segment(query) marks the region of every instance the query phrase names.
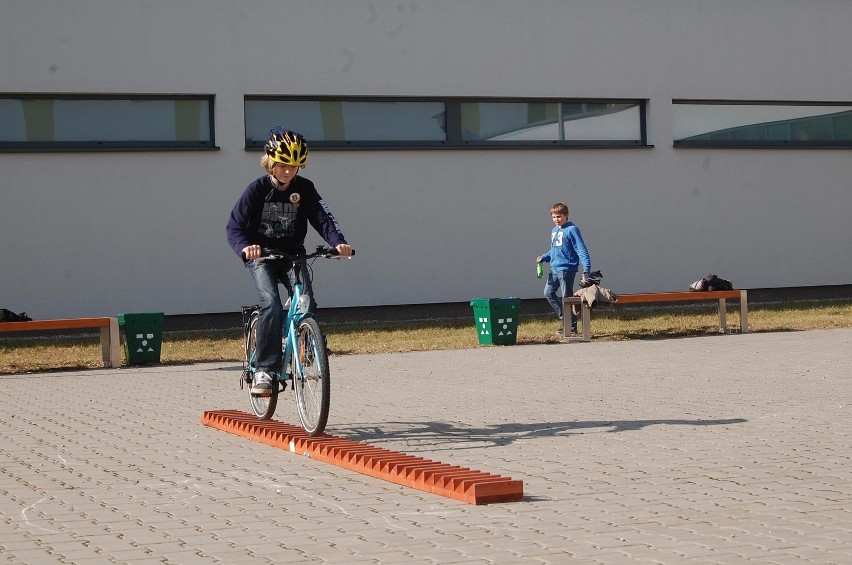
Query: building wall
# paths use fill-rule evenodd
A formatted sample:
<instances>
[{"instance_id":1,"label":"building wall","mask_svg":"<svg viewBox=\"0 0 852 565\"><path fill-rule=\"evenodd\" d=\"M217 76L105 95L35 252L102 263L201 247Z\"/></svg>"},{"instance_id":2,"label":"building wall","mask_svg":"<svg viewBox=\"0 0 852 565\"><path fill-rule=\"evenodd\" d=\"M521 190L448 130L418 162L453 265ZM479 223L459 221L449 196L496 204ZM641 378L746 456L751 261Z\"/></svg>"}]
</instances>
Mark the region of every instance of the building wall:
<instances>
[{"instance_id":1,"label":"building wall","mask_svg":"<svg viewBox=\"0 0 852 565\"><path fill-rule=\"evenodd\" d=\"M321 307L465 301L478 296L540 297L542 282L534 277L534 258L549 248L550 205L565 200L589 247L594 267L604 271L604 284L619 293L683 289L710 271L744 288L851 283L849 211L852 207L852 161L849 150L673 149L671 99L709 99L848 102L852 99L852 4L843 0L768 0L707 2L699 0L408 1L44 0L0 0L0 93L213 94L217 152L0 153L0 305L41 318L158 311L174 314L235 311L256 299L249 276L225 241L224 227L231 208L244 187L261 173L257 154L244 151L243 95L261 94L607 98L646 98L650 147L642 149L314 151L303 175L315 181L358 253L353 260L316 262L316 287Z\"/></svg>"}]
</instances>

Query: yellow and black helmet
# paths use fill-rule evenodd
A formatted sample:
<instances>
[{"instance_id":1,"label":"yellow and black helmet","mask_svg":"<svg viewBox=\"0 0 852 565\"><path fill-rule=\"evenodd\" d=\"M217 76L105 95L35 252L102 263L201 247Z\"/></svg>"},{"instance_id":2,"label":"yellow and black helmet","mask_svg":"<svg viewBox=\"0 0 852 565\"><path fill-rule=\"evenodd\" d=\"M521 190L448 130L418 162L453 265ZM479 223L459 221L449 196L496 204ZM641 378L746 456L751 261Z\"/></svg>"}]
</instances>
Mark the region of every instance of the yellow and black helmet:
<instances>
[{"instance_id":1,"label":"yellow and black helmet","mask_svg":"<svg viewBox=\"0 0 852 565\"><path fill-rule=\"evenodd\" d=\"M306 165L308 158L308 146L304 137L299 133L277 126L269 131L268 139L265 145L265 151L272 161L292 166L302 167Z\"/></svg>"}]
</instances>

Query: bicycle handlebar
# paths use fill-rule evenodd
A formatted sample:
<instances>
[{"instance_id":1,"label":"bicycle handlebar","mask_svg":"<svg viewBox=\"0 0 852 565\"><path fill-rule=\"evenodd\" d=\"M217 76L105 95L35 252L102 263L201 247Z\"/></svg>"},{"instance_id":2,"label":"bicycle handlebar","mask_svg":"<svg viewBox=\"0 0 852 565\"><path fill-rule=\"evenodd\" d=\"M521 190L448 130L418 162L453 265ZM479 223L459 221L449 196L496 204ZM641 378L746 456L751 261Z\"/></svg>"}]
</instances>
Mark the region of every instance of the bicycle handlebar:
<instances>
[{"instance_id":1,"label":"bicycle handlebar","mask_svg":"<svg viewBox=\"0 0 852 565\"><path fill-rule=\"evenodd\" d=\"M257 260L289 260L294 262L319 257L331 258L340 256L339 252L335 248L319 245L313 253L299 254L294 255L274 248L261 248L261 256ZM356 250L352 249L351 256L354 256ZM242 256L245 260L245 255Z\"/></svg>"}]
</instances>

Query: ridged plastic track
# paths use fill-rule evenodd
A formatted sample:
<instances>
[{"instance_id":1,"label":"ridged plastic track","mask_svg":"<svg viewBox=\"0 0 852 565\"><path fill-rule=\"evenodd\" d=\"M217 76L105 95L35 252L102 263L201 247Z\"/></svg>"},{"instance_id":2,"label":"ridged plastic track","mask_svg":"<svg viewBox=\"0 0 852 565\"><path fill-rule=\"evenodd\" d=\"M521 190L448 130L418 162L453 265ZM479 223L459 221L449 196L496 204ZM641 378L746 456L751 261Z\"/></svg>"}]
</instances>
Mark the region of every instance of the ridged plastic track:
<instances>
[{"instance_id":1,"label":"ridged plastic track","mask_svg":"<svg viewBox=\"0 0 852 565\"><path fill-rule=\"evenodd\" d=\"M523 497L523 482L518 480L442 463L329 435L309 436L299 427L274 420L261 420L250 414L236 410L204 411L201 418L202 424L301 455L398 484L476 505L494 503L520 501Z\"/></svg>"}]
</instances>

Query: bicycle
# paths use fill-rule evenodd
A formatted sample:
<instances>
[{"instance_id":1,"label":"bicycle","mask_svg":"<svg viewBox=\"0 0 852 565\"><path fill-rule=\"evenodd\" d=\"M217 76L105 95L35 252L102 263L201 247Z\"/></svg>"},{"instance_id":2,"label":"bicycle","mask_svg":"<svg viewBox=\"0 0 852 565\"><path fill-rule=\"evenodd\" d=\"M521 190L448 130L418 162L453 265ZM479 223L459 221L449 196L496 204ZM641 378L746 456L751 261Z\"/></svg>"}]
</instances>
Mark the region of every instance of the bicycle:
<instances>
[{"instance_id":1,"label":"bicycle","mask_svg":"<svg viewBox=\"0 0 852 565\"><path fill-rule=\"evenodd\" d=\"M271 392L265 395L252 394L251 389L256 369L255 362L258 317L257 306L243 308L245 356L240 386L248 385L251 408L254 414L261 419L271 419L277 406L279 392L284 392L289 381L295 393L297 408L302 427L311 437L322 434L326 426L330 408L330 374L325 336L314 314L309 311L309 296L303 292L303 285L301 276L302 264L318 257L333 258L338 256L337 249L317 245L316 251L310 254L292 255L273 249L264 249L258 261L288 261L294 274L294 282L290 297L285 305L286 312L282 344L282 367L274 373L274 380Z\"/></svg>"}]
</instances>

